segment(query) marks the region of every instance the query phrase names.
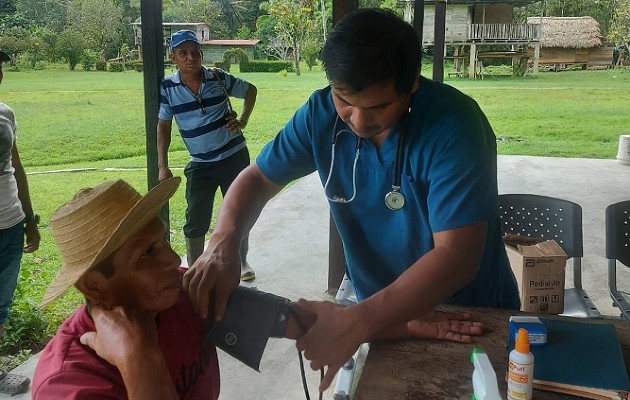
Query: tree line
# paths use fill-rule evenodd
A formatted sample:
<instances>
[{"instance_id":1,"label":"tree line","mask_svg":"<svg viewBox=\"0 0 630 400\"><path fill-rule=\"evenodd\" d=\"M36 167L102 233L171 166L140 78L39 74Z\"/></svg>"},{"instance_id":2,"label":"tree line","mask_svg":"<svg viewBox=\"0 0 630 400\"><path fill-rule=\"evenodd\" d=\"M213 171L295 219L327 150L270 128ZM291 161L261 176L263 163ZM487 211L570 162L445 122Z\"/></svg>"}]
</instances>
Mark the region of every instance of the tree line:
<instances>
[{"instance_id":1,"label":"tree line","mask_svg":"<svg viewBox=\"0 0 630 400\"><path fill-rule=\"evenodd\" d=\"M14 56L13 64L32 68L64 60L73 69L82 60L88 67L96 62L133 55L134 37L131 23L140 18L140 0L0 0L0 49ZM332 0L162 0L163 20L167 22L203 22L210 26L210 37L221 39L261 39L261 45L256 47L256 58L294 60L297 74L300 74L300 59L310 68L315 63L326 34L332 27ZM538 6L545 16L590 16L598 21L605 36L615 44L626 47L630 39L630 0L543 0L526 7L516 7L514 16L516 20L525 15L536 15ZM394 0L359 0L359 7L379 7L395 9L402 14L401 3Z\"/></svg>"}]
</instances>

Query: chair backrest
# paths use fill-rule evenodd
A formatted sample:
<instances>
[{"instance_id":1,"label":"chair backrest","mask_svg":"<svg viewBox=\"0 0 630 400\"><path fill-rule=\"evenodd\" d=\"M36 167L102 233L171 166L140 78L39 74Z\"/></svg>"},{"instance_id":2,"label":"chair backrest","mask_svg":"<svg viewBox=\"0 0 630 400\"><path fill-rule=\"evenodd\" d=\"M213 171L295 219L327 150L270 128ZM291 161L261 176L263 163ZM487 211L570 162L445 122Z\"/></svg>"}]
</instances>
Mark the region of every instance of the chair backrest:
<instances>
[{"instance_id":1,"label":"chair backrest","mask_svg":"<svg viewBox=\"0 0 630 400\"><path fill-rule=\"evenodd\" d=\"M609 205L606 209L606 258L611 259L615 259L630 268L630 200Z\"/></svg>"},{"instance_id":2,"label":"chair backrest","mask_svg":"<svg viewBox=\"0 0 630 400\"><path fill-rule=\"evenodd\" d=\"M524 236L539 237L549 240L555 240L562 248L569 258L583 256L582 208L576 203L561 199L531 194L504 194L499 196L499 213L503 234L515 234Z\"/></svg>"}]
</instances>

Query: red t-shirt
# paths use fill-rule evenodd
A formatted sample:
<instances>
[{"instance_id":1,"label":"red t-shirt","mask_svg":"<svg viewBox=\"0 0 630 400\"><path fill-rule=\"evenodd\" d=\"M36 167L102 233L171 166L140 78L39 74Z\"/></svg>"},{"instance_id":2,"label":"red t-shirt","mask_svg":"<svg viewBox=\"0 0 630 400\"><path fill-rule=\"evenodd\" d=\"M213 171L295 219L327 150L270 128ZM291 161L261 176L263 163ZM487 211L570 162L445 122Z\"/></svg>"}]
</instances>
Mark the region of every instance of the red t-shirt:
<instances>
[{"instance_id":1,"label":"red t-shirt","mask_svg":"<svg viewBox=\"0 0 630 400\"><path fill-rule=\"evenodd\" d=\"M80 338L83 333L96 330L84 304L62 324L54 338L50 341L42 353L35 371L32 388L32 396L33 400L84 399L127 399L126 389L118 369L101 358L90 348L80 343ZM182 294L176 305L158 314L158 342L167 364L180 399L193 400L199 399L215 400L219 397L220 383L218 363L215 346L203 346L203 339L210 326L196 315L186 296Z\"/></svg>"}]
</instances>

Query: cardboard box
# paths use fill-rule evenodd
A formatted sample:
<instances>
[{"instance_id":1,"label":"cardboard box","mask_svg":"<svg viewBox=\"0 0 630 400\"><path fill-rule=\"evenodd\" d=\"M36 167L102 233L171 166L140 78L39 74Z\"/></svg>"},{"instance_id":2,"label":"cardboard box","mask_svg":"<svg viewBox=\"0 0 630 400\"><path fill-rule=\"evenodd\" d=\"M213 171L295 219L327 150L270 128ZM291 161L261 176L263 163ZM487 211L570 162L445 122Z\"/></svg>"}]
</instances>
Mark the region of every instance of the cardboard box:
<instances>
[{"instance_id":1,"label":"cardboard box","mask_svg":"<svg viewBox=\"0 0 630 400\"><path fill-rule=\"evenodd\" d=\"M565 268L567 257L564 251L554 240L550 240L532 244L530 239L523 244L515 243L513 236L508 243L506 239L506 250L512 269L517 281L521 302L521 311L548 314L558 314L564 311Z\"/></svg>"}]
</instances>

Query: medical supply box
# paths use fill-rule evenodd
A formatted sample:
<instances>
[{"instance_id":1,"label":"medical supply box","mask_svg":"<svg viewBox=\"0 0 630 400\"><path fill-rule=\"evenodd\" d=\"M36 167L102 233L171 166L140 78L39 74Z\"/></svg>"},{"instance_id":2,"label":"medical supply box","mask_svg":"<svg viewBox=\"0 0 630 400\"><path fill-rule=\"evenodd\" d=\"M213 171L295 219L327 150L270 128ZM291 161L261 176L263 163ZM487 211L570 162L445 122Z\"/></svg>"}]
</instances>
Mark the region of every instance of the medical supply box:
<instances>
[{"instance_id":1,"label":"medical supply box","mask_svg":"<svg viewBox=\"0 0 630 400\"><path fill-rule=\"evenodd\" d=\"M548 314L559 314L563 312L564 308L565 270L567 255L553 239L536 243L530 238L525 238L514 235L509 235L504 238L507 254L518 285L521 303L521 311ZM528 244L519 244L519 238L523 238L523 242Z\"/></svg>"},{"instance_id":2,"label":"medical supply box","mask_svg":"<svg viewBox=\"0 0 630 400\"><path fill-rule=\"evenodd\" d=\"M541 346L547 344L547 332L545 327L541 320L537 317L531 316L511 316L509 320L509 328L510 336L513 341L516 341L516 337L520 328L524 328L528 333L529 342L531 346Z\"/></svg>"}]
</instances>

